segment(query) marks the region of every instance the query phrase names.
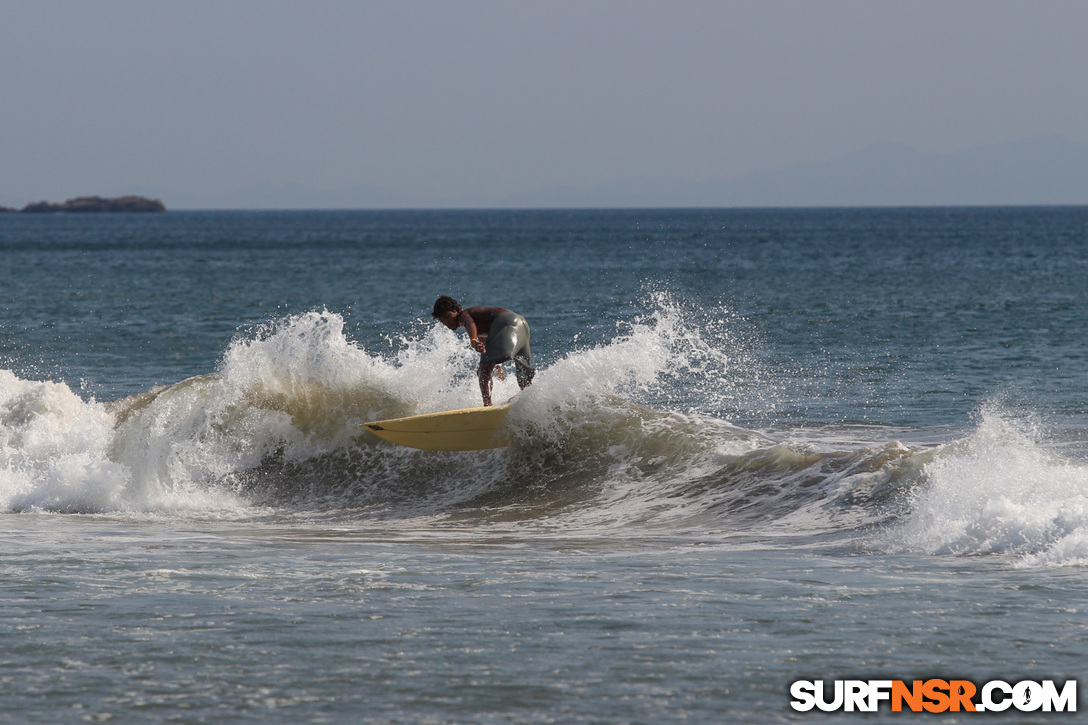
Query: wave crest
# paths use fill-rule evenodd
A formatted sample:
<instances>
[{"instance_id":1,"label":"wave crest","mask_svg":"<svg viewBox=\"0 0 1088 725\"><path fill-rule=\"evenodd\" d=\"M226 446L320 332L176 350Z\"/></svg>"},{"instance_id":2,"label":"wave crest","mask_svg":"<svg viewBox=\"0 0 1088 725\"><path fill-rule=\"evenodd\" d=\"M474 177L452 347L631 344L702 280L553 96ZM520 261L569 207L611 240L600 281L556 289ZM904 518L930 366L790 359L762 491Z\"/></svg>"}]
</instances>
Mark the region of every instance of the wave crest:
<instances>
[{"instance_id":1,"label":"wave crest","mask_svg":"<svg viewBox=\"0 0 1088 725\"><path fill-rule=\"evenodd\" d=\"M891 548L929 553L971 555L996 553L1007 555L1023 566L1088 564L1088 465L1063 457L1047 447L1040 428L1029 421L1016 420L991 407L984 411L978 429L968 438L943 447L924 468L925 482L913 491L910 515L888 535L887 542Z\"/></svg>"},{"instance_id":2,"label":"wave crest","mask_svg":"<svg viewBox=\"0 0 1088 725\"><path fill-rule=\"evenodd\" d=\"M649 530L697 529L709 535L857 537L886 549L944 554L1009 554L1025 565L1088 564L1088 467L1049 451L1037 430L990 409L969 438L937 448L913 448L894 441L821 442L818 431L794 430L793 440L740 428L714 415L715 409L751 384L752 369L740 367L722 314L695 314L659 297L656 307L601 344L573 350L539 371L534 385L520 392L511 376L496 385L495 400L513 402L507 422L512 443L506 449L459 454L416 451L381 442L363 427L370 420L471 406L479 400L472 357L461 338L436 324L415 338L392 341L378 353L348 339L341 316L320 310L284 318L234 339L214 372L107 404L82 399L62 383L26 381L0 370L0 507L7 511L132 512L244 518L259 512L339 512L346 516L397 517L440 515L448 522L528 521L587 534L634 528Z\"/></svg>"}]
</instances>

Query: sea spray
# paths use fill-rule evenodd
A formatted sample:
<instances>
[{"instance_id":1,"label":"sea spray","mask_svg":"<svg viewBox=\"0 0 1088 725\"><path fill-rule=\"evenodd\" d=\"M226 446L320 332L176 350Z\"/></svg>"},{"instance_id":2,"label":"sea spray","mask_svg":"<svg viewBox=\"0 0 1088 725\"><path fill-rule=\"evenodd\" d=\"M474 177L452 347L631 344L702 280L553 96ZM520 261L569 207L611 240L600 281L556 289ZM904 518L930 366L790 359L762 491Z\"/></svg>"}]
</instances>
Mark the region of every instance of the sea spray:
<instances>
[{"instance_id":1,"label":"sea spray","mask_svg":"<svg viewBox=\"0 0 1088 725\"><path fill-rule=\"evenodd\" d=\"M758 391L764 376L752 353L753 343L745 336L745 327L728 308L704 308L659 290L645 293L646 302L641 313L632 320L618 323L614 335L596 344L572 347L556 360L548 362L546 374L535 382L532 395L524 396L537 405L536 416L546 415L541 406L562 404L568 407L613 396L661 409L700 412L720 417L722 412L741 407L747 408L770 396Z\"/></svg>"},{"instance_id":2,"label":"sea spray","mask_svg":"<svg viewBox=\"0 0 1088 725\"><path fill-rule=\"evenodd\" d=\"M356 516L407 517L442 514L463 521L519 516L586 532L640 526L658 529L699 528L709 533L743 526L750 531L832 531L882 520L871 492L887 486L914 451L895 442L833 447L797 442L738 427L712 413L738 392L737 378L749 379L751 368L736 367L728 314L690 308L660 294L645 314L618 327L615 337L568 352L556 361L537 360L537 382L522 392L510 378L496 384L496 400L513 402L508 419L512 445L502 450L466 453L423 452L389 445L366 432L364 421L477 404L475 358L460 336L432 323L376 352L347 337L342 316L325 310L294 314L240 334L229 344L216 371L104 405L82 401L67 389L11 379L23 388L45 391L71 409L63 419L91 424L93 447L75 437L70 442L88 460L81 470L66 469L67 488L60 492L42 473L22 477L21 500L9 485L8 507L37 506L54 510L201 512L218 517L252 515L258 506L280 511L354 511ZM33 451L11 435L7 447L25 456ZM682 404L686 395L712 410Z\"/></svg>"},{"instance_id":3,"label":"sea spray","mask_svg":"<svg viewBox=\"0 0 1088 725\"><path fill-rule=\"evenodd\" d=\"M217 372L183 381L167 388L121 401L117 405L119 422L113 454L138 472L137 480L149 489L179 491L196 489L240 492L246 475L266 467L271 459L284 463L312 459L344 447L362 435L362 422L370 418L410 412L412 405L390 393L389 370L344 337L342 317L332 313L315 311L285 318L236 338L226 350Z\"/></svg>"},{"instance_id":4,"label":"sea spray","mask_svg":"<svg viewBox=\"0 0 1088 725\"><path fill-rule=\"evenodd\" d=\"M113 418L100 403L84 401L63 383L26 381L7 370L0 370L0 510L21 511L43 509L70 512L91 512L125 507L123 492L131 478L125 467L110 460L106 453L112 434Z\"/></svg>"},{"instance_id":5,"label":"sea spray","mask_svg":"<svg viewBox=\"0 0 1088 725\"><path fill-rule=\"evenodd\" d=\"M1049 565L1082 565L1088 562L1088 464L1063 457L1049 448L1038 426L990 406L983 411L978 427L969 437L943 447L924 468L925 481L913 493L910 515L888 534L887 542L891 547L936 554L1003 554L1022 566Z\"/></svg>"}]
</instances>

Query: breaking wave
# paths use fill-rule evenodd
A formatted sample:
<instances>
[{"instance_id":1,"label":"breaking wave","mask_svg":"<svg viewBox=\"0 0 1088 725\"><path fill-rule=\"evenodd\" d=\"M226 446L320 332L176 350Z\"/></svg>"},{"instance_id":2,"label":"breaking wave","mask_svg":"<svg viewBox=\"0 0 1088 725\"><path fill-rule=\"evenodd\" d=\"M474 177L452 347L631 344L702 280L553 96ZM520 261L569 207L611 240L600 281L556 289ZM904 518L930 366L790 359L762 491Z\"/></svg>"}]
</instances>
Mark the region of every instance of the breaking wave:
<instances>
[{"instance_id":1,"label":"breaking wave","mask_svg":"<svg viewBox=\"0 0 1088 725\"><path fill-rule=\"evenodd\" d=\"M969 437L938 449L923 469L925 481L910 493L910 515L886 537L889 548L937 554L958 554L962 555L1003 554L1024 566L1088 564L1088 465L1063 455L1047 444L1047 436L1036 422L1017 420L992 407L984 411L977 429Z\"/></svg>"},{"instance_id":2,"label":"breaking wave","mask_svg":"<svg viewBox=\"0 0 1088 725\"><path fill-rule=\"evenodd\" d=\"M340 315L320 310L282 319L233 340L215 372L110 403L83 399L62 383L31 381L0 370L0 508L8 512L117 513L243 518L274 513L331 512L354 518L438 517L447 525L514 525L582 533L695 531L709 536L766 540L814 535L860 542L868 547L925 554L1003 554L1027 566L1088 564L1088 467L1052 453L1038 435L990 411L968 438L940 446L903 443L880 430L763 432L736 427L715 414L744 395L751 401L760 370L744 357L744 342L730 337L727 315L711 315L712 324L660 296L655 309L602 344L578 349L539 369L534 385L520 393L512 375L495 385L496 402L511 401L508 448L470 453L436 453L400 448L374 438L363 426L365 421L477 405L478 389L464 339L437 325L374 352L347 338Z\"/></svg>"}]
</instances>

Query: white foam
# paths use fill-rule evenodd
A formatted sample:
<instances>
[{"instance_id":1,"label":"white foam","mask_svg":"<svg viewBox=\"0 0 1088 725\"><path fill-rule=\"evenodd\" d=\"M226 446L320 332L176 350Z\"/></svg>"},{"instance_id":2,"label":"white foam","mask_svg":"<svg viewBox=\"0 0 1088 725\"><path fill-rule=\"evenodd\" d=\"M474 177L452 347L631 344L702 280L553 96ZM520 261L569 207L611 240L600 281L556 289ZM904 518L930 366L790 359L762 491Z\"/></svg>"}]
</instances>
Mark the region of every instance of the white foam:
<instances>
[{"instance_id":1,"label":"white foam","mask_svg":"<svg viewBox=\"0 0 1088 725\"><path fill-rule=\"evenodd\" d=\"M362 426L368 420L479 404L476 361L464 338L435 323L425 325L418 337L389 341L389 350L371 351L345 336L343 317L325 310L284 318L231 341L217 371L107 405L82 399L61 383L25 381L5 370L0 377L0 454L0 505L7 510L202 512L223 515L244 514L248 506L238 487L239 477L258 471L268 462L303 462L349 446L377 446ZM653 310L599 345L569 352L553 364L539 367L534 385L518 396L512 419L541 433L580 425L606 433L629 424L633 415L628 397L643 398L682 387L728 390L727 357L706 334L712 328L660 295ZM512 374L495 385L495 402L509 400L520 392ZM398 466L406 451L383 448L385 467ZM638 431L627 431L621 445L638 445Z\"/></svg>"},{"instance_id":2,"label":"white foam","mask_svg":"<svg viewBox=\"0 0 1088 725\"><path fill-rule=\"evenodd\" d=\"M369 354L345 338L341 316L326 312L312 312L286 318L247 337L239 337L228 347L218 373L194 378L140 398L122 402L128 409L117 428L112 454L132 468L146 496L157 490L192 497L208 491L221 498L229 498L232 476L259 468L273 454L284 460L302 461L345 445L361 433L362 422L402 406L395 394L394 368Z\"/></svg>"},{"instance_id":3,"label":"white foam","mask_svg":"<svg viewBox=\"0 0 1088 725\"><path fill-rule=\"evenodd\" d=\"M618 331L615 337L599 345L569 351L539 375L526 395L525 408L537 422L544 424L548 409L579 404L588 409L597 408L612 395L641 402L656 403L658 399L697 401L696 409L715 412L723 399L735 394L735 380L730 374L732 359L726 349L740 346L726 334L729 314L724 309L711 314L705 311L686 309L665 293L652 294L647 313ZM750 377L752 370L743 373Z\"/></svg>"},{"instance_id":4,"label":"white foam","mask_svg":"<svg viewBox=\"0 0 1088 725\"><path fill-rule=\"evenodd\" d=\"M106 452L110 443L113 419L103 406L93 402L85 402L62 383L26 381L7 370L0 370L0 508L7 510L49 509L71 511L97 511L117 508L130 477L126 468L109 460Z\"/></svg>"},{"instance_id":5,"label":"white foam","mask_svg":"<svg viewBox=\"0 0 1088 725\"><path fill-rule=\"evenodd\" d=\"M0 371L0 504L8 511L34 509L89 512L144 511L192 511L218 514L245 511L246 505L230 488L230 476L258 467L273 450L302 460L348 441L374 408L388 407L395 397L384 389L398 384L388 379L395 368L371 357L344 338L341 317L327 313L310 313L288 318L248 338L235 340L228 348L219 372L191 379L110 405L83 400L62 383L25 381L9 371Z\"/></svg>"},{"instance_id":6,"label":"white foam","mask_svg":"<svg viewBox=\"0 0 1088 725\"><path fill-rule=\"evenodd\" d=\"M936 554L1005 554L1021 565L1088 565L1088 465L1061 457L1046 448L1036 427L1026 421L1017 421L994 410L986 410L975 433L963 441L945 447L924 470L926 482L915 491L910 516L889 536L888 543L893 547Z\"/></svg>"}]
</instances>

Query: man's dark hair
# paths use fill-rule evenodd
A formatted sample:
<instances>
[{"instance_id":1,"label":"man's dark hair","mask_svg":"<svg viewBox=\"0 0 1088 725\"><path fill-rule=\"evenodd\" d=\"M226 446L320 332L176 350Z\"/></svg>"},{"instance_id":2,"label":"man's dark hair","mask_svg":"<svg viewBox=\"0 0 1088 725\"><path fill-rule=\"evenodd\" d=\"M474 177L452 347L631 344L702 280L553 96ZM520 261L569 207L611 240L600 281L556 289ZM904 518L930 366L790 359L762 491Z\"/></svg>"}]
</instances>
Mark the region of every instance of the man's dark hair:
<instances>
[{"instance_id":1,"label":"man's dark hair","mask_svg":"<svg viewBox=\"0 0 1088 725\"><path fill-rule=\"evenodd\" d=\"M435 301L432 317L437 318L449 310L459 314L463 310L455 299L447 295L442 295Z\"/></svg>"}]
</instances>

